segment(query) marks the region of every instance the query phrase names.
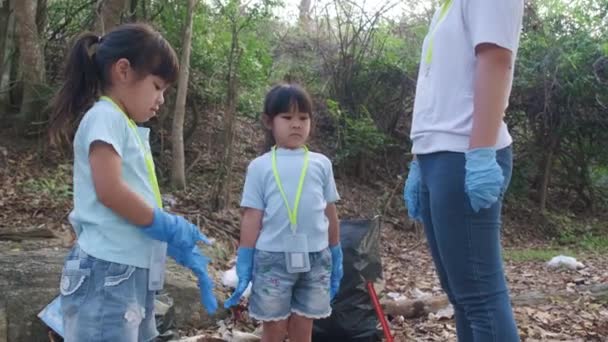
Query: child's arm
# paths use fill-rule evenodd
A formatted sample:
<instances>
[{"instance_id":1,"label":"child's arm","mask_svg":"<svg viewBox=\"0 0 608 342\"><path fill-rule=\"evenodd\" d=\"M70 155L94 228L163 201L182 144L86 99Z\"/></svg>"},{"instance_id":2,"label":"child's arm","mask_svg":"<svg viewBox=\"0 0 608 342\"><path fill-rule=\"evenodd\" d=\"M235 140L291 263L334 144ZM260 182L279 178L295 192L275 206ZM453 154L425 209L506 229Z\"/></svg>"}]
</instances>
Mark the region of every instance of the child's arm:
<instances>
[{"instance_id":1,"label":"child's arm","mask_svg":"<svg viewBox=\"0 0 608 342\"><path fill-rule=\"evenodd\" d=\"M111 145L100 141L92 143L90 147L89 159L95 191L100 202L120 216L126 219L133 224L139 226L148 226L153 222L154 214L153 208L148 205L139 195L131 190L122 178L121 165L122 161L121 158Z\"/></svg>"},{"instance_id":2,"label":"child's arm","mask_svg":"<svg viewBox=\"0 0 608 342\"><path fill-rule=\"evenodd\" d=\"M326 205L325 213L329 221L329 228L328 232L329 238L329 246L333 246L337 245L340 241L339 222L337 210L335 203L330 203Z\"/></svg>"},{"instance_id":3,"label":"child's arm","mask_svg":"<svg viewBox=\"0 0 608 342\"><path fill-rule=\"evenodd\" d=\"M95 141L90 146L89 159L95 191L100 202L113 211L133 224L142 228L145 234L154 239L166 242L175 247L190 250L198 241L209 242L196 226L179 216L167 213L160 208L155 209L148 205L143 198L131 190L122 178L121 165L121 158L111 145L100 141Z\"/></svg>"},{"instance_id":4,"label":"child's arm","mask_svg":"<svg viewBox=\"0 0 608 342\"><path fill-rule=\"evenodd\" d=\"M240 247L246 247L251 248L255 247L256 242L258 238L260 230L262 225L263 211L257 209L245 207L242 211L241 217L240 238Z\"/></svg>"},{"instance_id":5,"label":"child's arm","mask_svg":"<svg viewBox=\"0 0 608 342\"><path fill-rule=\"evenodd\" d=\"M328 232L329 240L329 248L331 253L332 263L330 282L330 299L333 300L339 289L340 283L343 276L343 258L342 247L340 243L339 221L338 218L337 209L335 203L330 203L326 205L325 213L329 220L329 228Z\"/></svg>"}]
</instances>

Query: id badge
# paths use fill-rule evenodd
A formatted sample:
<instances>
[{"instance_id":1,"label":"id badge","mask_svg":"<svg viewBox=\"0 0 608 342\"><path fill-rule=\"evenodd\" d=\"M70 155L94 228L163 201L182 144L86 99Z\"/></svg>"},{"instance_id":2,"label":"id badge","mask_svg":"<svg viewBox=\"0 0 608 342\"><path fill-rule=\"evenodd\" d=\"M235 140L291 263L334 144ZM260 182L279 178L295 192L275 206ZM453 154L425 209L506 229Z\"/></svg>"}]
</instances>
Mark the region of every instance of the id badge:
<instances>
[{"instance_id":1,"label":"id badge","mask_svg":"<svg viewBox=\"0 0 608 342\"><path fill-rule=\"evenodd\" d=\"M289 273L296 273L307 272L311 270L307 242L307 236L304 234L287 234L284 239L284 247L286 259L287 271Z\"/></svg>"},{"instance_id":2,"label":"id badge","mask_svg":"<svg viewBox=\"0 0 608 342\"><path fill-rule=\"evenodd\" d=\"M150 259L149 278L148 289L156 291L157 290L161 290L163 287L165 278L166 258L167 244L164 242L154 241L154 246L151 253Z\"/></svg>"}]
</instances>

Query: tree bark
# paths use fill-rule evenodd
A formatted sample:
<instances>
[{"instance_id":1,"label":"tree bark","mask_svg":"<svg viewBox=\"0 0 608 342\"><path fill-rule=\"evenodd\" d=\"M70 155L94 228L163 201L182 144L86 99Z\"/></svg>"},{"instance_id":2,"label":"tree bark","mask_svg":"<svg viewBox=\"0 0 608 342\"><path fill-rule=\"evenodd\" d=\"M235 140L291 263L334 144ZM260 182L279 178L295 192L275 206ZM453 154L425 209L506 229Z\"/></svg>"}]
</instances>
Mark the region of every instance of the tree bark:
<instances>
[{"instance_id":1,"label":"tree bark","mask_svg":"<svg viewBox=\"0 0 608 342\"><path fill-rule=\"evenodd\" d=\"M548 148L542 156L541 165L540 171L542 172L540 181L538 195L539 193L539 208L541 212L545 212L547 204L548 191L553 163L555 152L559 139L559 138L551 134L549 141Z\"/></svg>"},{"instance_id":2,"label":"tree bark","mask_svg":"<svg viewBox=\"0 0 608 342\"><path fill-rule=\"evenodd\" d=\"M299 24L305 31L309 31L310 17L310 9L312 0L302 0L300 1L299 10Z\"/></svg>"},{"instance_id":3,"label":"tree bark","mask_svg":"<svg viewBox=\"0 0 608 342\"><path fill-rule=\"evenodd\" d=\"M171 178L173 186L180 189L186 188L185 169L184 142L183 131L188 85L190 57L192 36L193 17L196 4L196 0L188 0L188 9L186 21L184 25L182 44L182 52L178 80L178 84L172 132L172 147L173 157Z\"/></svg>"},{"instance_id":4,"label":"tree bark","mask_svg":"<svg viewBox=\"0 0 608 342\"><path fill-rule=\"evenodd\" d=\"M36 23L37 5L37 1L15 1L15 14L16 18L20 56L20 65L23 84L23 95L20 109L22 124L28 124L33 118L37 117L42 110L44 103L40 92L45 82L45 67L42 43L38 33L38 28Z\"/></svg>"},{"instance_id":5,"label":"tree bark","mask_svg":"<svg viewBox=\"0 0 608 342\"><path fill-rule=\"evenodd\" d=\"M47 10L48 12L48 0L37 0L36 17L36 22L38 33L40 37L43 37L47 25L48 19Z\"/></svg>"},{"instance_id":6,"label":"tree bark","mask_svg":"<svg viewBox=\"0 0 608 342\"><path fill-rule=\"evenodd\" d=\"M96 7L96 16L93 31L100 35L104 35L113 28L121 23L122 15L125 11L128 0L98 0Z\"/></svg>"},{"instance_id":7,"label":"tree bark","mask_svg":"<svg viewBox=\"0 0 608 342\"><path fill-rule=\"evenodd\" d=\"M234 148L233 143L235 115L236 115L236 106L238 99L238 72L241 54L239 46L239 36L238 19L234 18L232 24L232 38L231 47L228 59L228 77L227 81L228 89L227 102L224 115L224 152L219 172L217 185L215 193L214 210L222 210L228 206L230 202L232 174L233 152Z\"/></svg>"},{"instance_id":8,"label":"tree bark","mask_svg":"<svg viewBox=\"0 0 608 342\"><path fill-rule=\"evenodd\" d=\"M129 20L132 22L136 22L138 17L137 16L137 8L139 4L139 1L137 0L130 0L129 11Z\"/></svg>"},{"instance_id":9,"label":"tree bark","mask_svg":"<svg viewBox=\"0 0 608 342\"><path fill-rule=\"evenodd\" d=\"M0 247L0 342L7 341L16 342L48 341L47 329L36 315L54 298L59 294L60 275L68 249L60 247L24 248L22 246L36 246L31 244L19 245L18 251L8 247L13 245L3 242ZM176 264L173 260L168 260L165 286L165 290L173 300L175 330L210 329L217 320L225 318L229 313L223 307L219 308L215 316L211 317L204 310L200 303L200 291L189 270Z\"/></svg>"},{"instance_id":10,"label":"tree bark","mask_svg":"<svg viewBox=\"0 0 608 342\"><path fill-rule=\"evenodd\" d=\"M11 57L14 51L14 42L15 22L13 10L14 5L12 1L4 0L0 7L0 118L9 111L10 98L8 90L10 86Z\"/></svg>"}]
</instances>

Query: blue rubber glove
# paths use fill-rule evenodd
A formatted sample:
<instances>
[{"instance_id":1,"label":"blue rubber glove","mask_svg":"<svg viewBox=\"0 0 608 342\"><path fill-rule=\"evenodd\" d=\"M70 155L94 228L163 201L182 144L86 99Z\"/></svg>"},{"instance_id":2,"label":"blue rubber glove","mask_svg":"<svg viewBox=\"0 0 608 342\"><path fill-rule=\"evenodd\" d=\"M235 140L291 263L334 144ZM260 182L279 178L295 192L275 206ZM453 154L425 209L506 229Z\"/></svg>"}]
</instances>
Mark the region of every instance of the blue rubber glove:
<instances>
[{"instance_id":1,"label":"blue rubber glove","mask_svg":"<svg viewBox=\"0 0 608 342\"><path fill-rule=\"evenodd\" d=\"M213 292L213 283L207 272L207 266L210 261L210 259L201 253L197 245L190 249L185 249L172 245L168 245L167 253L179 264L192 270L198 280L198 285L202 304L210 315L213 315L216 311L218 307L217 300Z\"/></svg>"},{"instance_id":2,"label":"blue rubber glove","mask_svg":"<svg viewBox=\"0 0 608 342\"><path fill-rule=\"evenodd\" d=\"M227 308L238 305L240 301L241 297L247 288L252 278L253 268L253 258L255 249L248 247L239 247L237 254L236 273L237 273L238 281L237 287L231 297L227 299L224 303L224 307Z\"/></svg>"},{"instance_id":3,"label":"blue rubber glove","mask_svg":"<svg viewBox=\"0 0 608 342\"><path fill-rule=\"evenodd\" d=\"M405 202L408 212L408 216L412 219L418 221L422 221L419 205L420 185L420 168L417 160L415 159L410 163L410 167L407 180L406 180L404 188L404 198Z\"/></svg>"},{"instance_id":4,"label":"blue rubber glove","mask_svg":"<svg viewBox=\"0 0 608 342\"><path fill-rule=\"evenodd\" d=\"M158 208L155 208L153 222L148 226L143 227L143 232L153 239L166 242L172 246L189 250L196 245L197 241L202 241L208 244L211 242L199 231L198 227L188 221L181 216L170 214Z\"/></svg>"},{"instance_id":5,"label":"blue rubber glove","mask_svg":"<svg viewBox=\"0 0 608 342\"><path fill-rule=\"evenodd\" d=\"M343 255L341 245L340 243L336 244L338 245L330 246L330 250L332 258L332 266L330 282L330 300L333 300L338 292L343 275Z\"/></svg>"},{"instance_id":6,"label":"blue rubber glove","mask_svg":"<svg viewBox=\"0 0 608 342\"><path fill-rule=\"evenodd\" d=\"M465 191L469 197L471 206L476 213L482 208L489 208L498 200L504 183L504 177L501 169L496 160L496 152L494 148L476 148L465 153Z\"/></svg>"}]
</instances>

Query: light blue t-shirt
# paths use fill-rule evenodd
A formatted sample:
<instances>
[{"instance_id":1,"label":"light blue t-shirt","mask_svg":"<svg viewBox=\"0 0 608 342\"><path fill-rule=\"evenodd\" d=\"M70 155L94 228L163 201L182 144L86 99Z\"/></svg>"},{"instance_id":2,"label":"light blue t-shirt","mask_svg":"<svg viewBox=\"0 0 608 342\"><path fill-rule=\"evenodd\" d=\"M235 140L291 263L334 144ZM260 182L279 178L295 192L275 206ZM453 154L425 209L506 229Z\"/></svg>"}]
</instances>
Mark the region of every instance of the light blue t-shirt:
<instances>
[{"instance_id":1,"label":"light blue t-shirt","mask_svg":"<svg viewBox=\"0 0 608 342\"><path fill-rule=\"evenodd\" d=\"M283 198L276 183L272 167L271 152L267 152L249 163L240 207L248 207L264 211L261 231L256 244L256 249L273 252L284 252L284 236L291 233L289 217ZM336 202L339 198L335 183L331 161L324 155L309 151L309 164L304 182L297 215L297 233L303 233L307 235L309 252L318 252L328 247L328 231L329 221L325 214L325 210L328 203ZM292 150L279 148L276 151L277 169L291 209L293 207L304 160L305 149Z\"/></svg>"},{"instance_id":2,"label":"light blue t-shirt","mask_svg":"<svg viewBox=\"0 0 608 342\"><path fill-rule=\"evenodd\" d=\"M100 141L111 145L122 159L122 178L132 191L138 194L151 206L155 207L156 203L152 185L150 184L143 151L133 129L128 126L127 118L111 103L105 100L99 100L84 116L77 130L74 141L74 167L73 172L74 194L74 208L68 217L77 235L80 247L89 255L107 261L144 268L149 268L151 252L156 242L148 237L137 227L115 213L99 201L94 187L89 160L90 147L93 142ZM138 127L137 131L146 149L150 149L148 128Z\"/></svg>"}]
</instances>

